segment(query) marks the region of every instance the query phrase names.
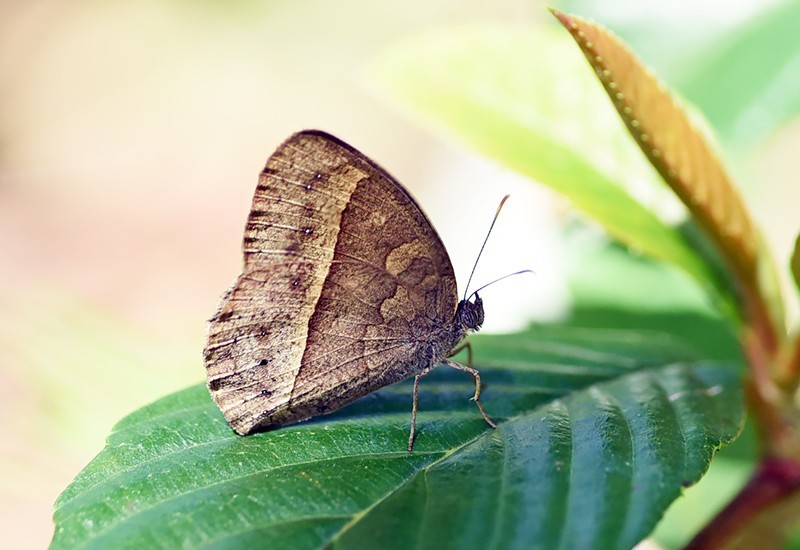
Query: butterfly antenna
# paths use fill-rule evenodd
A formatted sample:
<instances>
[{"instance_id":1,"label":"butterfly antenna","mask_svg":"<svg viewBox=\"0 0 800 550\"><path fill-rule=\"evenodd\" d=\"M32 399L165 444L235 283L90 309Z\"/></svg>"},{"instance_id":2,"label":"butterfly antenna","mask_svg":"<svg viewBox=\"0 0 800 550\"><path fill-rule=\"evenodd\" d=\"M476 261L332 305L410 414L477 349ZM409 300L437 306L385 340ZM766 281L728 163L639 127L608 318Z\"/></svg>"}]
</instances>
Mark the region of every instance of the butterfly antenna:
<instances>
[{"instance_id":1,"label":"butterfly antenna","mask_svg":"<svg viewBox=\"0 0 800 550\"><path fill-rule=\"evenodd\" d=\"M473 277L480 258L495 224L499 216L500 212L506 201L511 196L507 194L501 200L498 206L492 222L481 247L469 277L467 284L465 288L464 299L467 298L469 286Z\"/></svg>"},{"instance_id":2,"label":"butterfly antenna","mask_svg":"<svg viewBox=\"0 0 800 550\"><path fill-rule=\"evenodd\" d=\"M492 285L507 278L518 275L528 273L535 274L534 270L528 269L522 270L505 275L486 284L474 291L469 295L471 297L487 287Z\"/></svg>"}]
</instances>

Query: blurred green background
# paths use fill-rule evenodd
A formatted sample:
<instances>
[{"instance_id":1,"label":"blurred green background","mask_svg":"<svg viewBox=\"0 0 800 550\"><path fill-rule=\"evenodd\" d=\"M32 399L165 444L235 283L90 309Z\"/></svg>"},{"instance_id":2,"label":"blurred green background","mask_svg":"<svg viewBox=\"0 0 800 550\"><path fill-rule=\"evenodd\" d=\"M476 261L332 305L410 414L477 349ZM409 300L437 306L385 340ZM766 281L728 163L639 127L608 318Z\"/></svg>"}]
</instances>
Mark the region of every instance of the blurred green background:
<instances>
[{"instance_id":1,"label":"blurred green background","mask_svg":"<svg viewBox=\"0 0 800 550\"><path fill-rule=\"evenodd\" d=\"M608 245L596 230L580 225L561 198L464 149L456 141L409 117L371 76L381 51L420 33L477 24L507 25L537 33L556 29L542 1L375 2L302 0L224 2L84 1L68 3L36 0L0 3L0 341L0 372L5 382L0 417L0 522L10 548L41 548L52 537L52 501L85 463L102 448L104 438L119 418L158 397L204 379L201 356L206 320L239 269L241 234L258 173L270 152L289 134L303 128L323 128L348 141L387 168L418 198L446 243L462 286L498 200L505 193L513 194L477 274L477 283L529 266L537 272L536 278L517 278L487 290L487 330L510 330L534 321L561 321L608 326L647 325L681 333L713 357L736 357L735 344L718 326L699 290L678 272L634 258ZM796 152L800 146L800 2L650 1L550 2L559 8L595 18L619 33L662 78L701 109L718 132L722 151L778 261L784 266L799 225L800 192ZM711 471L718 500L744 478L749 463L732 459ZM669 521L684 522L694 514L678 510ZM542 49L542 63L553 64L554 50ZM570 85L542 78L541 87ZM580 147L590 151L603 145L587 142Z\"/></svg>"}]
</instances>

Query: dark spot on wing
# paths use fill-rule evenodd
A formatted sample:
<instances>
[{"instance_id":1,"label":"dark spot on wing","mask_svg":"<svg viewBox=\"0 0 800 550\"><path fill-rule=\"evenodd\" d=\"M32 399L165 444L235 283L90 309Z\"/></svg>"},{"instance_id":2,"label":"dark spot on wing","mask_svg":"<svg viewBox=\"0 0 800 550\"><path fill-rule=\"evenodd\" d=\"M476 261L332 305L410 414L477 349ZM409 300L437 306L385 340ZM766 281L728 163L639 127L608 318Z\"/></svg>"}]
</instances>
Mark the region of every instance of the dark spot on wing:
<instances>
[{"instance_id":1,"label":"dark spot on wing","mask_svg":"<svg viewBox=\"0 0 800 550\"><path fill-rule=\"evenodd\" d=\"M217 317L216 321L220 322L224 322L228 320L232 317L233 317L234 313L233 311L227 311L222 313Z\"/></svg>"}]
</instances>

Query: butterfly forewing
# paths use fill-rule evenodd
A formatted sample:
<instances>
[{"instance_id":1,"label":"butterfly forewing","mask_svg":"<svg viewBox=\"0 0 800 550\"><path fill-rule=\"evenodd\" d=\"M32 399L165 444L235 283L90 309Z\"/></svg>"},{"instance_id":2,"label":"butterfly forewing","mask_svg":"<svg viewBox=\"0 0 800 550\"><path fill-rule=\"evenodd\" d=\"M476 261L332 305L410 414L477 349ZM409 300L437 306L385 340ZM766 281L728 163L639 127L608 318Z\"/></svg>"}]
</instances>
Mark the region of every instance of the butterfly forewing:
<instances>
[{"instance_id":1,"label":"butterfly forewing","mask_svg":"<svg viewBox=\"0 0 800 550\"><path fill-rule=\"evenodd\" d=\"M322 132L311 131L294 134L271 156L261 175L246 228L244 242L245 270L223 300L210 324L206 356L209 389L226 417L238 433L249 433L260 428L284 424L334 410L378 388L417 373L449 352L457 296L452 267L440 238L415 202L391 176L350 146Z\"/></svg>"}]
</instances>

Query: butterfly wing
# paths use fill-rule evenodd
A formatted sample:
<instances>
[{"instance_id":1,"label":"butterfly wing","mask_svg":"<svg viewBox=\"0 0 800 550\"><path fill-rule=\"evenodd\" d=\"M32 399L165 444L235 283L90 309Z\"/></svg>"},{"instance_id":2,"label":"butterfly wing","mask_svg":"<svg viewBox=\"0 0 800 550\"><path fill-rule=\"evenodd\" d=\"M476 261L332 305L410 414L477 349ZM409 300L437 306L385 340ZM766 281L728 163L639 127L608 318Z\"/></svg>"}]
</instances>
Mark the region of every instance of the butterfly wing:
<instances>
[{"instance_id":1,"label":"butterfly wing","mask_svg":"<svg viewBox=\"0 0 800 550\"><path fill-rule=\"evenodd\" d=\"M308 131L292 135L270 158L259 180L244 238L245 265L243 273L223 299L210 324L205 356L210 393L236 431L243 434L265 427L286 424L334 410L382 386L407 378L445 355L452 344L452 323L457 304L455 277L445 247L422 211L397 181L358 151L324 132Z\"/></svg>"}]
</instances>

